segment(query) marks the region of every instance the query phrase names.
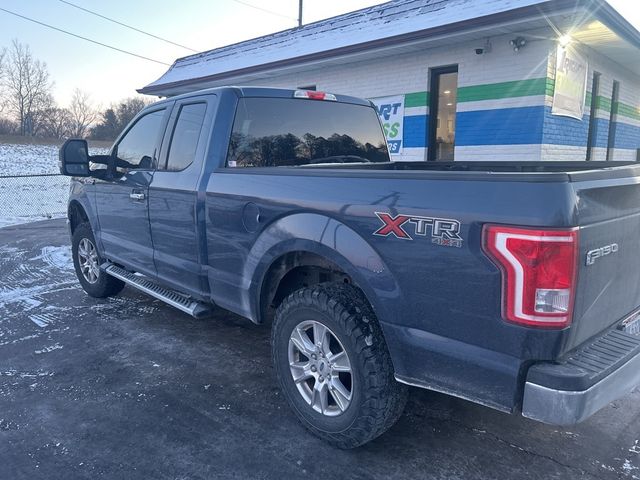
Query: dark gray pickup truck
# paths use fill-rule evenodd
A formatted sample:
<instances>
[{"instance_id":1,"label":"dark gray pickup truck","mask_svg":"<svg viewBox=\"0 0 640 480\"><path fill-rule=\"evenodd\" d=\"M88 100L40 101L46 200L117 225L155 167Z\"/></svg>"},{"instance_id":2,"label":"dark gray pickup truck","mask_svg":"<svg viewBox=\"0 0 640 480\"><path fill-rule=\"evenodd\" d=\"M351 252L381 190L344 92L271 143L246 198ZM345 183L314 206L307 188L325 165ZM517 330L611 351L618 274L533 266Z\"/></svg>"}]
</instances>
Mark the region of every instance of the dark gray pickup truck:
<instances>
[{"instance_id":1,"label":"dark gray pickup truck","mask_svg":"<svg viewBox=\"0 0 640 480\"><path fill-rule=\"evenodd\" d=\"M408 385L432 389L551 424L576 424L640 384L640 165L615 163L391 162L377 114L371 102L328 93L258 88L219 88L166 99L144 109L121 134L108 155L89 157L85 141L69 140L60 150L61 173L73 176L68 211L76 273L85 291L94 298L116 295L127 283L196 317L206 316L217 306L271 327L274 369L286 398L301 421L314 433L340 447L360 446L388 429L402 413Z\"/></svg>"}]
</instances>

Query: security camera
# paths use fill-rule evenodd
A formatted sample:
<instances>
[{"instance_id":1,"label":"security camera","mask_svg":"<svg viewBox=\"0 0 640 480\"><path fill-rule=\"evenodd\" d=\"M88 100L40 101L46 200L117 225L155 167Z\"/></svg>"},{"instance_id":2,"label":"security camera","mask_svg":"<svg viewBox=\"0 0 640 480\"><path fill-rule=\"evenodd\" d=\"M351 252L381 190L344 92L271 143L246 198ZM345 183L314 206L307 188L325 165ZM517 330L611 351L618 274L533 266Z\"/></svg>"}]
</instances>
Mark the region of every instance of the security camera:
<instances>
[{"instance_id":1,"label":"security camera","mask_svg":"<svg viewBox=\"0 0 640 480\"><path fill-rule=\"evenodd\" d=\"M487 38L484 45L481 46L474 49L476 55L483 55L491 52L492 46L489 38Z\"/></svg>"}]
</instances>

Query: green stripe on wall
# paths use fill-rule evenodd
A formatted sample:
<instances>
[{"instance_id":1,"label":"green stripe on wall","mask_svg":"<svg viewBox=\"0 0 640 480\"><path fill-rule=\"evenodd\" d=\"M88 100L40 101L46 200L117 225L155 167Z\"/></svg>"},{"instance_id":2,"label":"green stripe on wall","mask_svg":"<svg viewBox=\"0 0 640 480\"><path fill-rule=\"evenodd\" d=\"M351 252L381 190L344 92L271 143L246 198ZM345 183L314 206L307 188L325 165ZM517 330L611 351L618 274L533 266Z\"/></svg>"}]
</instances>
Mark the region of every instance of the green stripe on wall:
<instances>
[{"instance_id":1,"label":"green stripe on wall","mask_svg":"<svg viewBox=\"0 0 640 480\"><path fill-rule=\"evenodd\" d=\"M542 95L553 96L555 81L550 78L538 78L532 79L464 87L457 88L457 101L462 102L488 100L523 96ZM429 106L429 91L405 93L405 108ZM640 108L619 102L616 104L617 114L640 121ZM597 109L607 112L611 112L611 100L605 97L597 96ZM591 92L586 92L585 105L590 107L591 101Z\"/></svg>"},{"instance_id":2,"label":"green stripe on wall","mask_svg":"<svg viewBox=\"0 0 640 480\"><path fill-rule=\"evenodd\" d=\"M611 107L611 103L608 98L601 96L597 96L596 108L605 112L610 112ZM585 105L590 109L591 104L592 100L592 93L587 91L585 98Z\"/></svg>"},{"instance_id":3,"label":"green stripe on wall","mask_svg":"<svg viewBox=\"0 0 640 480\"><path fill-rule=\"evenodd\" d=\"M620 102L616 104L618 114L624 116L637 120L640 120L640 108L631 106Z\"/></svg>"},{"instance_id":4,"label":"green stripe on wall","mask_svg":"<svg viewBox=\"0 0 640 480\"><path fill-rule=\"evenodd\" d=\"M550 78L546 78L545 93L545 95L549 96L553 96L554 92L555 84L555 79Z\"/></svg>"},{"instance_id":5,"label":"green stripe on wall","mask_svg":"<svg viewBox=\"0 0 640 480\"><path fill-rule=\"evenodd\" d=\"M405 108L416 107L424 107L428 106L429 100L429 92L424 91L422 92L416 92L405 94Z\"/></svg>"},{"instance_id":6,"label":"green stripe on wall","mask_svg":"<svg viewBox=\"0 0 640 480\"><path fill-rule=\"evenodd\" d=\"M547 77L539 78L482 85L463 87L459 87L457 93L457 102L480 101L485 100L538 95L544 95L547 91Z\"/></svg>"},{"instance_id":7,"label":"green stripe on wall","mask_svg":"<svg viewBox=\"0 0 640 480\"><path fill-rule=\"evenodd\" d=\"M611 110L611 100L605 97L598 95L597 99L596 104L597 109L602 110L606 112L610 112Z\"/></svg>"},{"instance_id":8,"label":"green stripe on wall","mask_svg":"<svg viewBox=\"0 0 640 480\"><path fill-rule=\"evenodd\" d=\"M622 102L617 102L615 105L614 115L615 114L637 120L640 120L640 108L629 105ZM611 99L602 96L598 96L596 107L600 110L609 113L611 110ZM591 92L587 92L585 102L586 106L590 107L592 95Z\"/></svg>"}]
</instances>

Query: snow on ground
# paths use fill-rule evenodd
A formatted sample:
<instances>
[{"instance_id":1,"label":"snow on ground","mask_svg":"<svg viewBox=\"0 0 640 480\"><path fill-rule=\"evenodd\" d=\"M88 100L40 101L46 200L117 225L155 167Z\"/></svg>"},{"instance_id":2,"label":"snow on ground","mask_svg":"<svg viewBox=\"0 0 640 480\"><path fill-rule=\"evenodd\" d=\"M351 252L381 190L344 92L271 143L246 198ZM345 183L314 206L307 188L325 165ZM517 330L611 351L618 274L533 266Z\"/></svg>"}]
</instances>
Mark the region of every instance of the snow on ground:
<instances>
[{"instance_id":1,"label":"snow on ground","mask_svg":"<svg viewBox=\"0 0 640 480\"><path fill-rule=\"evenodd\" d=\"M50 173L58 173L58 147L54 145L28 145L6 144L0 144L0 176L13 175L43 174Z\"/></svg>"},{"instance_id":2,"label":"snow on ground","mask_svg":"<svg viewBox=\"0 0 640 480\"><path fill-rule=\"evenodd\" d=\"M58 153L59 147L55 145L40 145L0 144L0 227L59 217L65 215L69 186L69 178L62 176L27 177L27 175L58 174ZM90 154L106 154L108 149L100 148L91 148Z\"/></svg>"}]
</instances>

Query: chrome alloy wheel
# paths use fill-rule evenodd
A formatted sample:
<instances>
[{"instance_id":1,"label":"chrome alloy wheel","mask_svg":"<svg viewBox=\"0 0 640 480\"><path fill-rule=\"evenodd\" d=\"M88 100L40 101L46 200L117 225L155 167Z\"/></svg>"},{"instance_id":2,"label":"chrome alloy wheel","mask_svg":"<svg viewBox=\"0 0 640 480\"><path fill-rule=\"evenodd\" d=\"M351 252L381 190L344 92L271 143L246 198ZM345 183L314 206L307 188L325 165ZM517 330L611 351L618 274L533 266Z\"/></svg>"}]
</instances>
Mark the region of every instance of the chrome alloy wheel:
<instances>
[{"instance_id":1,"label":"chrome alloy wheel","mask_svg":"<svg viewBox=\"0 0 640 480\"><path fill-rule=\"evenodd\" d=\"M96 283L98 280L100 272L99 259L95 245L87 238L82 238L78 245L78 252L77 252L80 269L83 276L86 281L92 284Z\"/></svg>"},{"instance_id":2,"label":"chrome alloy wheel","mask_svg":"<svg viewBox=\"0 0 640 480\"><path fill-rule=\"evenodd\" d=\"M300 323L294 328L289 339L288 356L291 375L299 392L307 403L316 411L327 416L337 416L343 413L350 405L353 395L353 376L350 361L346 351L336 336L328 327L314 320L308 320Z\"/></svg>"}]
</instances>

